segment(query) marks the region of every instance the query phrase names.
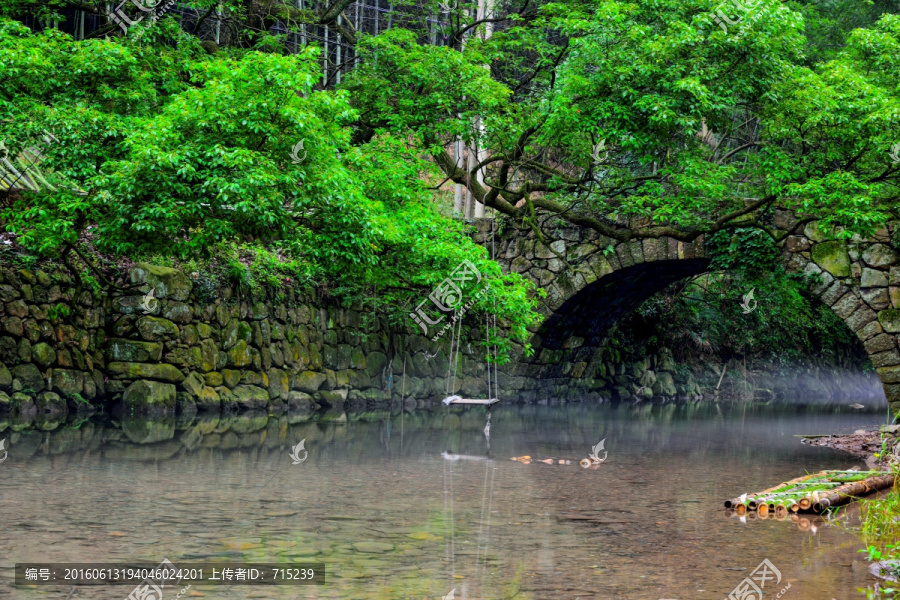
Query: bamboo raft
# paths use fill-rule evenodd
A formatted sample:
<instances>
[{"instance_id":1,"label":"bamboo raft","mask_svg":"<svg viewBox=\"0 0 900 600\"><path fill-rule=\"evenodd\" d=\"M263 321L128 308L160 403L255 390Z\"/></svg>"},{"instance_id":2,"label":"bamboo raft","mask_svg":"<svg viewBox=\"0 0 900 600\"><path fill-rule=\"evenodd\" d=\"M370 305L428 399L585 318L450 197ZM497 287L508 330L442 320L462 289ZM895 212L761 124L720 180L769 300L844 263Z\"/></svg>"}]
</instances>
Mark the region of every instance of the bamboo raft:
<instances>
[{"instance_id":1,"label":"bamboo raft","mask_svg":"<svg viewBox=\"0 0 900 600\"><path fill-rule=\"evenodd\" d=\"M806 512L821 513L832 507L846 503L854 499L894 485L895 475L881 471L856 471L827 470L799 477L754 494L747 494L725 501L725 508L734 510L738 516L754 510L760 516L764 517L771 512L778 516L785 516L792 512Z\"/></svg>"}]
</instances>

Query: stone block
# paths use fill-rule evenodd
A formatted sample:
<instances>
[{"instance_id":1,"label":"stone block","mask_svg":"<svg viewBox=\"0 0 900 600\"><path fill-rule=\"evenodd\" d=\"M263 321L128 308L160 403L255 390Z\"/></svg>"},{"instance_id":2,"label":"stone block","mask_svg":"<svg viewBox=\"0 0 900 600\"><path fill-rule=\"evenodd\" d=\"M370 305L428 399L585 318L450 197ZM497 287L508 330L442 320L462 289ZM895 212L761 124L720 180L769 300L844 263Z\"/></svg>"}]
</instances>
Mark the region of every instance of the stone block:
<instances>
[{"instance_id":1,"label":"stone block","mask_svg":"<svg viewBox=\"0 0 900 600\"><path fill-rule=\"evenodd\" d=\"M197 372L190 372L186 378L181 383L182 387L193 397L197 396L205 385L205 381Z\"/></svg>"},{"instance_id":2,"label":"stone block","mask_svg":"<svg viewBox=\"0 0 900 600\"><path fill-rule=\"evenodd\" d=\"M2 363L0 363L0 390L8 390L11 388L13 377L11 373L7 367Z\"/></svg>"},{"instance_id":3,"label":"stone block","mask_svg":"<svg viewBox=\"0 0 900 600\"><path fill-rule=\"evenodd\" d=\"M808 251L810 248L810 242L805 236L792 235L787 237L786 242L786 246L789 252L795 253Z\"/></svg>"},{"instance_id":4,"label":"stone block","mask_svg":"<svg viewBox=\"0 0 900 600\"><path fill-rule=\"evenodd\" d=\"M877 368L896 365L900 364L900 354L895 350L891 350L885 352L869 355L873 365Z\"/></svg>"},{"instance_id":5,"label":"stone block","mask_svg":"<svg viewBox=\"0 0 900 600\"><path fill-rule=\"evenodd\" d=\"M835 280L834 284L829 287L820 295L820 299L828 306L833 306L849 292L850 288Z\"/></svg>"},{"instance_id":6,"label":"stone block","mask_svg":"<svg viewBox=\"0 0 900 600\"><path fill-rule=\"evenodd\" d=\"M173 414L176 406L176 387L172 384L146 380L140 380L132 383L124 392L123 401L127 414L132 414L152 416L158 415Z\"/></svg>"},{"instance_id":7,"label":"stone block","mask_svg":"<svg viewBox=\"0 0 900 600\"><path fill-rule=\"evenodd\" d=\"M864 342L864 346L867 353L871 354L888 351L894 349L896 345L894 337L887 334L882 333Z\"/></svg>"},{"instance_id":8,"label":"stone block","mask_svg":"<svg viewBox=\"0 0 900 600\"><path fill-rule=\"evenodd\" d=\"M884 287L888 287L888 278L884 271L874 269L866 267L862 269L860 281L860 288Z\"/></svg>"},{"instance_id":9,"label":"stone block","mask_svg":"<svg viewBox=\"0 0 900 600\"><path fill-rule=\"evenodd\" d=\"M859 308L861 301L855 294L851 293L844 295L837 303L832 306L832 309L840 318L845 319L855 312Z\"/></svg>"},{"instance_id":10,"label":"stone block","mask_svg":"<svg viewBox=\"0 0 900 600\"><path fill-rule=\"evenodd\" d=\"M193 318L193 311L190 305L180 302L170 302L163 308L162 316L172 322L186 324L191 322Z\"/></svg>"},{"instance_id":11,"label":"stone block","mask_svg":"<svg viewBox=\"0 0 900 600\"><path fill-rule=\"evenodd\" d=\"M239 339L235 345L227 351L227 355L228 359L227 364L231 367L245 367L253 363L253 356L251 350L243 339Z\"/></svg>"},{"instance_id":12,"label":"stone block","mask_svg":"<svg viewBox=\"0 0 900 600\"><path fill-rule=\"evenodd\" d=\"M322 385L326 380L325 374L312 371L303 371L295 376L292 381L291 384L292 389L298 390L309 393L317 392Z\"/></svg>"},{"instance_id":13,"label":"stone block","mask_svg":"<svg viewBox=\"0 0 900 600\"><path fill-rule=\"evenodd\" d=\"M887 288L863 288L860 292L861 297L873 310L881 310L887 308L891 305Z\"/></svg>"},{"instance_id":14,"label":"stone block","mask_svg":"<svg viewBox=\"0 0 900 600\"><path fill-rule=\"evenodd\" d=\"M891 306L894 308L900 308L900 287L894 286L890 286L888 290Z\"/></svg>"},{"instance_id":15,"label":"stone block","mask_svg":"<svg viewBox=\"0 0 900 600\"><path fill-rule=\"evenodd\" d=\"M144 284L141 290L145 293L153 288L156 298L163 299L169 298L181 302L188 300L193 284L189 277L179 270L170 268L152 265L145 263L138 263L130 271L131 282L137 284Z\"/></svg>"},{"instance_id":16,"label":"stone block","mask_svg":"<svg viewBox=\"0 0 900 600\"><path fill-rule=\"evenodd\" d=\"M164 381L175 383L179 383L185 380L184 374L172 365L164 363L155 364L128 362L112 362L107 365L107 369L112 376L117 379L143 379Z\"/></svg>"},{"instance_id":17,"label":"stone block","mask_svg":"<svg viewBox=\"0 0 900 600\"><path fill-rule=\"evenodd\" d=\"M388 362L387 356L381 352L370 352L366 358L367 365L366 370L369 376L372 377L380 376L383 370L386 366Z\"/></svg>"},{"instance_id":18,"label":"stone block","mask_svg":"<svg viewBox=\"0 0 900 600\"><path fill-rule=\"evenodd\" d=\"M137 320L136 325L143 339L147 341L176 340L180 337L180 333L176 324L169 320L156 317L144 316Z\"/></svg>"},{"instance_id":19,"label":"stone block","mask_svg":"<svg viewBox=\"0 0 900 600\"><path fill-rule=\"evenodd\" d=\"M830 241L828 242L821 242L813 246L811 252L811 258L816 264L836 277L850 277L850 259L846 242L842 241Z\"/></svg>"},{"instance_id":20,"label":"stone block","mask_svg":"<svg viewBox=\"0 0 900 600\"><path fill-rule=\"evenodd\" d=\"M876 320L869 323L857 332L856 333L859 339L864 341L874 336L883 332L883 329L880 324L877 320Z\"/></svg>"},{"instance_id":21,"label":"stone block","mask_svg":"<svg viewBox=\"0 0 900 600\"><path fill-rule=\"evenodd\" d=\"M619 243L615 248L615 253L622 268L626 268L634 265L635 263L628 246L626 243Z\"/></svg>"},{"instance_id":22,"label":"stone block","mask_svg":"<svg viewBox=\"0 0 900 600\"><path fill-rule=\"evenodd\" d=\"M264 408L269 404L269 393L264 389L260 387L249 385L239 385L231 391L231 395L241 408L251 410L256 410Z\"/></svg>"},{"instance_id":23,"label":"stone block","mask_svg":"<svg viewBox=\"0 0 900 600\"><path fill-rule=\"evenodd\" d=\"M900 383L900 366L891 366L889 367L884 367L876 369L876 371L882 383L887 384L895 384ZM900 400L898 396L897 400Z\"/></svg>"},{"instance_id":24,"label":"stone block","mask_svg":"<svg viewBox=\"0 0 900 600\"><path fill-rule=\"evenodd\" d=\"M224 369L222 372L223 381L224 385L229 388L233 388L237 386L240 382L241 378L241 371L237 370Z\"/></svg>"},{"instance_id":25,"label":"stone block","mask_svg":"<svg viewBox=\"0 0 900 600\"><path fill-rule=\"evenodd\" d=\"M862 254L862 259L868 266L875 267L888 267L897 263L897 254L890 246L883 244L871 244Z\"/></svg>"},{"instance_id":26,"label":"stone block","mask_svg":"<svg viewBox=\"0 0 900 600\"><path fill-rule=\"evenodd\" d=\"M900 309L888 309L878 312L878 320L885 331L889 333L896 333L900 332Z\"/></svg>"},{"instance_id":27,"label":"stone block","mask_svg":"<svg viewBox=\"0 0 900 600\"><path fill-rule=\"evenodd\" d=\"M286 371L276 368L268 369L267 375L268 379L268 393L270 399L281 399L286 400L290 391L290 380L289 375Z\"/></svg>"},{"instance_id":28,"label":"stone block","mask_svg":"<svg viewBox=\"0 0 900 600\"><path fill-rule=\"evenodd\" d=\"M861 304L858 310L857 310L849 317L845 321L850 329L855 332L877 319L876 313L866 305Z\"/></svg>"},{"instance_id":29,"label":"stone block","mask_svg":"<svg viewBox=\"0 0 900 600\"><path fill-rule=\"evenodd\" d=\"M30 363L16 366L11 369L11 373L14 381L18 379L22 386L21 390L26 390L30 393L36 393L41 392L47 387L43 376L35 365Z\"/></svg>"},{"instance_id":30,"label":"stone block","mask_svg":"<svg viewBox=\"0 0 900 600\"><path fill-rule=\"evenodd\" d=\"M111 339L108 343L106 355L110 361L138 362L157 361L161 360L162 347L161 343L145 342L127 339Z\"/></svg>"},{"instance_id":31,"label":"stone block","mask_svg":"<svg viewBox=\"0 0 900 600\"><path fill-rule=\"evenodd\" d=\"M81 394L84 388L84 377L82 372L73 370L61 369L54 369L52 373L51 384L52 382L52 390L61 394L65 397L70 398L77 394Z\"/></svg>"},{"instance_id":32,"label":"stone block","mask_svg":"<svg viewBox=\"0 0 900 600\"><path fill-rule=\"evenodd\" d=\"M291 391L288 396L287 403L288 409L293 412L308 412L317 408L317 404L309 394L297 391Z\"/></svg>"}]
</instances>

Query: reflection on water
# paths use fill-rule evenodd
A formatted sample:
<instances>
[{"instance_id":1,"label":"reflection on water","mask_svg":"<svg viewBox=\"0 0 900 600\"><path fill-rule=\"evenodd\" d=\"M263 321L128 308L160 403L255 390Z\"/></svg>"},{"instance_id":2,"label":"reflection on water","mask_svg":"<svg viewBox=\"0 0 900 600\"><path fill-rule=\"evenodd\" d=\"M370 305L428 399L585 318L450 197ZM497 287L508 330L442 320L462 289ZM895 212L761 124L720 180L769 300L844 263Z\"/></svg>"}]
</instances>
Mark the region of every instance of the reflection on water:
<instances>
[{"instance_id":1,"label":"reflection on water","mask_svg":"<svg viewBox=\"0 0 900 600\"><path fill-rule=\"evenodd\" d=\"M0 598L66 598L70 588L12 586L12 565L17 562L131 562L243 560L258 562L321 561L327 565L328 583L324 586L263 588L195 586L190 591L215 598L279 598L434 599L456 590L456 598L535 598L722 599L766 557L780 570L793 598L813 599L849 598L872 581L853 531L818 521L742 520L725 515L723 500L816 470L853 467L856 460L831 450L801 445L794 435L849 431L883 421L885 416L828 408L692 405L643 406L570 404L561 406L496 406L487 443L484 408L285 417L265 414L180 421L94 420L65 424L44 423L39 431L0 421L0 438L6 438L10 458L0 465ZM70 598L122 599L130 590L119 587L79 587ZM602 438L610 455L595 471L576 466ZM510 456L575 460L573 466L513 462ZM309 458L295 466L289 453L303 439Z\"/></svg>"}]
</instances>

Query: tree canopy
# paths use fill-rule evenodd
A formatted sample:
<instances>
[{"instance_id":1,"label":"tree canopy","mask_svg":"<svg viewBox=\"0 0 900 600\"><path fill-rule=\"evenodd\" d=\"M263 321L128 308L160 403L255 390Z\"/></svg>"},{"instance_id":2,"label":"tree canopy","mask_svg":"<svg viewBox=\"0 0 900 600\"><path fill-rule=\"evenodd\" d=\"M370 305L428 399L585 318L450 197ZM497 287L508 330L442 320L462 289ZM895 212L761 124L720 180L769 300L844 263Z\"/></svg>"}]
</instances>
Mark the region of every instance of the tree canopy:
<instances>
[{"instance_id":1,"label":"tree canopy","mask_svg":"<svg viewBox=\"0 0 900 600\"><path fill-rule=\"evenodd\" d=\"M83 32L84 15L105 16L104 3L62 0L4 0L0 10L0 132L9 158L34 163L21 170L41 180L41 190L12 190L1 199L3 224L31 250L92 264L91 252L140 257L264 256L274 272L338 289L349 298L375 297L401 314L464 259L474 260L491 285L490 303L522 339L535 323L535 291L520 276L503 275L458 219L450 218L450 184L459 184L498 215L530 225L547 244L553 233L540 230L541 215L595 230L612 241L669 236L685 241L726 231L758 229L778 243L789 233L773 229L773 209L786 208L841 235L866 234L897 213L900 128L899 68L900 22L895 1L853 10L844 2L754 2L752 12L735 16L732 6L704 0L600 0L520 1L445 6L414 0L395 2L389 20L370 32L351 16L349 0L298 5L275 2L191 0L157 21L147 18L124 31L110 21ZM478 153L465 167L451 150L458 139ZM80 13L81 30L69 22Z\"/></svg>"}]
</instances>

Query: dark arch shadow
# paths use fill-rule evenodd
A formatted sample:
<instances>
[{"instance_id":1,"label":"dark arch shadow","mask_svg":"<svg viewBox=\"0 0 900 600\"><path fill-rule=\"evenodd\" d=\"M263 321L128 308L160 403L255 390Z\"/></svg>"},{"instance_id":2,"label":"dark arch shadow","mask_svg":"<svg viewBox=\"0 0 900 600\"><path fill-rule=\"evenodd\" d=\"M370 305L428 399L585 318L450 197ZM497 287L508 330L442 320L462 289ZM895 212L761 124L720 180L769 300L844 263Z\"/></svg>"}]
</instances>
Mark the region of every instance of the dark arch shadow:
<instances>
[{"instance_id":1,"label":"dark arch shadow","mask_svg":"<svg viewBox=\"0 0 900 600\"><path fill-rule=\"evenodd\" d=\"M571 340L578 337L584 341L577 345L598 347L603 345L607 333L619 318L674 282L707 271L711 261L707 258L685 259L648 262L617 270L589 285L564 302L551 316L547 318L538 332L535 348L558 350L572 347Z\"/></svg>"}]
</instances>

